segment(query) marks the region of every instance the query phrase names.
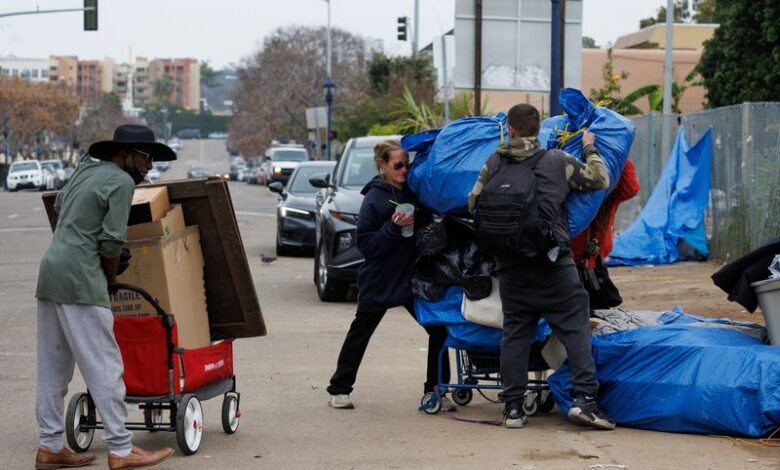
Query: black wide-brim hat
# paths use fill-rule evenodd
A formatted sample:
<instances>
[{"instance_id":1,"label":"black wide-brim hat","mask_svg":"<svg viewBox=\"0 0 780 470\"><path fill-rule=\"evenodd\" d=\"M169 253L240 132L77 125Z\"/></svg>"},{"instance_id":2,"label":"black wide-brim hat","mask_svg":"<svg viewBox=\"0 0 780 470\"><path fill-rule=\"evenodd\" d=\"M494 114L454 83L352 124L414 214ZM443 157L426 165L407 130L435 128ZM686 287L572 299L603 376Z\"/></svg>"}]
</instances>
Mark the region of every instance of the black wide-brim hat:
<instances>
[{"instance_id":1,"label":"black wide-brim hat","mask_svg":"<svg viewBox=\"0 0 780 470\"><path fill-rule=\"evenodd\" d=\"M103 160L109 160L115 155L118 150L124 147L133 147L152 155L153 161L173 161L177 159L175 152L167 145L157 142L153 131L149 128L145 126L128 124L117 127L114 132L113 140L107 141L101 141L94 143L90 146L88 151L89 155L95 158Z\"/></svg>"}]
</instances>

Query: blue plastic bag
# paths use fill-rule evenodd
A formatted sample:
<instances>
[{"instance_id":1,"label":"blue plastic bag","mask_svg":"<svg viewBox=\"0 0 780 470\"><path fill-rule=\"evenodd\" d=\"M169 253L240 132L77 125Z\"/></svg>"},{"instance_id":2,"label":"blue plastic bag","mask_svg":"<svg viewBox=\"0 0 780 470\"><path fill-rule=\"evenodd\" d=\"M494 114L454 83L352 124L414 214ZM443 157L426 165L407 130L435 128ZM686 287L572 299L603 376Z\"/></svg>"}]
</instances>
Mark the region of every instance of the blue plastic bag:
<instances>
[{"instance_id":1,"label":"blue plastic bag","mask_svg":"<svg viewBox=\"0 0 780 470\"><path fill-rule=\"evenodd\" d=\"M468 203L468 195L476 181L482 166L493 153L500 142L507 138L505 113L499 113L494 116L482 116L466 118L454 121L439 131L429 131L402 138L401 143L405 151L418 151L407 177L407 183L423 205L433 212L439 214L458 214L466 212Z\"/></svg>"},{"instance_id":2,"label":"blue plastic bag","mask_svg":"<svg viewBox=\"0 0 780 470\"><path fill-rule=\"evenodd\" d=\"M639 216L626 231L617 236L609 260L609 265L619 265L668 264L677 261L679 257L678 242L682 240L706 257L708 253L704 223L704 218L710 191L710 172L712 152L712 134L710 128L693 147L689 147L686 141L684 129L680 127L675 144L658 182Z\"/></svg>"},{"instance_id":3,"label":"blue plastic bag","mask_svg":"<svg viewBox=\"0 0 780 470\"><path fill-rule=\"evenodd\" d=\"M620 425L658 431L710 434L743 435L754 437L765 436L780 424L780 347L765 345L753 337L739 332L685 325L670 325L643 328L591 338L599 385L599 402L607 414ZM573 385L569 366L566 362L548 381L559 408L566 414L571 406Z\"/></svg>"},{"instance_id":4,"label":"blue plastic bag","mask_svg":"<svg viewBox=\"0 0 780 470\"><path fill-rule=\"evenodd\" d=\"M564 87L559 94L560 105L567 114L546 119L542 122L539 137L541 145L547 149L560 148L583 161L581 137L581 133L576 134L567 140L561 148L558 144L558 137L563 131L574 132L585 127L596 136L595 145L604 163L610 178L609 189L597 191L572 191L567 198L565 204L568 216L569 234L572 238L587 228L595 217L601 205L617 184L624 168L633 141L635 125L632 121L607 108L594 106L579 90Z\"/></svg>"},{"instance_id":5,"label":"blue plastic bag","mask_svg":"<svg viewBox=\"0 0 780 470\"><path fill-rule=\"evenodd\" d=\"M415 315L419 324L423 326L435 325L468 323L462 316L461 311L464 293L462 287L458 285L453 285L448 287L443 295L436 301L427 301L419 297L415 297L414 302Z\"/></svg>"}]
</instances>

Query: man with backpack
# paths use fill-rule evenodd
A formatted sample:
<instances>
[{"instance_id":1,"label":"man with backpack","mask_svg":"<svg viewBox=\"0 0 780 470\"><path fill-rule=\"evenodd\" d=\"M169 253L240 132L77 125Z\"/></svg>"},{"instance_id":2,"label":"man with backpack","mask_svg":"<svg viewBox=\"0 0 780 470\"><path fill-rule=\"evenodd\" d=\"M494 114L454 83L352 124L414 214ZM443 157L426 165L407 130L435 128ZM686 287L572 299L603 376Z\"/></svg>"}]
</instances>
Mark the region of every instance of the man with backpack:
<instances>
[{"instance_id":1,"label":"man with backpack","mask_svg":"<svg viewBox=\"0 0 780 470\"><path fill-rule=\"evenodd\" d=\"M569 248L568 225L564 202L570 190L600 190L609 187L609 175L594 145L596 136L585 130L581 136L586 163L561 150L544 150L537 139L541 119L536 108L526 103L512 106L507 115L509 140L500 144L482 169L469 197L469 211L476 214L477 234L482 251L495 257L499 280L499 290L504 318L500 368L503 387L502 398L505 403L504 422L507 428L520 428L526 424L527 418L522 406L527 386L530 344L540 317L544 317L566 350L575 387L575 398L568 416L572 421L599 429L614 429L615 425L598 406L596 396L598 388L590 342L588 295L581 284Z\"/></svg>"}]
</instances>

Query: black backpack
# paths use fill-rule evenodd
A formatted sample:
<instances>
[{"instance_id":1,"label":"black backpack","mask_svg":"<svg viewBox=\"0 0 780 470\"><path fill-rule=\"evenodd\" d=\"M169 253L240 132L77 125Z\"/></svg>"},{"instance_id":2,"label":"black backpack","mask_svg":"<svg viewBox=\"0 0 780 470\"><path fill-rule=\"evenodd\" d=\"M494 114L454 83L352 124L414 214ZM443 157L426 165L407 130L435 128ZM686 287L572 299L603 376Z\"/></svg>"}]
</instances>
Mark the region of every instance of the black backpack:
<instances>
[{"instance_id":1,"label":"black backpack","mask_svg":"<svg viewBox=\"0 0 780 470\"><path fill-rule=\"evenodd\" d=\"M487 162L488 172L492 175L481 191L477 201L476 226L477 236L481 251L491 256L502 256L511 255L532 258L547 251L549 245L542 222L539 218L537 202L537 191L536 178L532 170L545 154L543 150L522 161L516 162L506 157L495 155Z\"/></svg>"}]
</instances>

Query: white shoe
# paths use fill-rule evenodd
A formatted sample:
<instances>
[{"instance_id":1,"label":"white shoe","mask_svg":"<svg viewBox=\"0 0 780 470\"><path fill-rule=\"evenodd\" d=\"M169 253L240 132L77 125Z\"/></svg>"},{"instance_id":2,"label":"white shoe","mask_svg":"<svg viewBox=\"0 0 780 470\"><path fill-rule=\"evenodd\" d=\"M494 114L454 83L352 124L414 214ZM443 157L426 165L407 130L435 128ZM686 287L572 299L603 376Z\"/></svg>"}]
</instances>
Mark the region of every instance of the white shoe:
<instances>
[{"instance_id":1,"label":"white shoe","mask_svg":"<svg viewBox=\"0 0 780 470\"><path fill-rule=\"evenodd\" d=\"M329 406L338 409L354 409L354 405L350 398L348 394L338 394L336 395L331 395L329 399Z\"/></svg>"},{"instance_id":2,"label":"white shoe","mask_svg":"<svg viewBox=\"0 0 780 470\"><path fill-rule=\"evenodd\" d=\"M458 410L458 409L457 405L453 402L446 396L442 396L441 399L441 409L442 411L453 412Z\"/></svg>"}]
</instances>

